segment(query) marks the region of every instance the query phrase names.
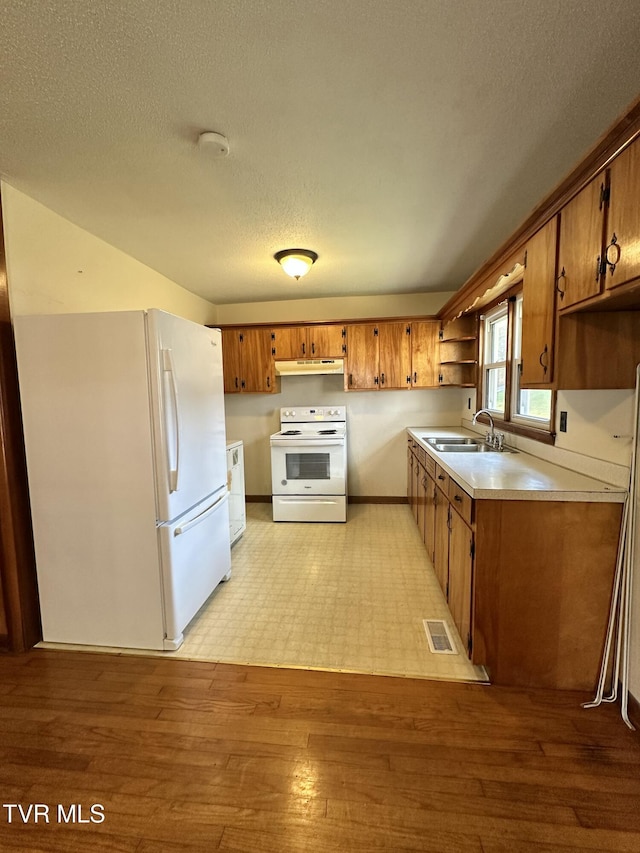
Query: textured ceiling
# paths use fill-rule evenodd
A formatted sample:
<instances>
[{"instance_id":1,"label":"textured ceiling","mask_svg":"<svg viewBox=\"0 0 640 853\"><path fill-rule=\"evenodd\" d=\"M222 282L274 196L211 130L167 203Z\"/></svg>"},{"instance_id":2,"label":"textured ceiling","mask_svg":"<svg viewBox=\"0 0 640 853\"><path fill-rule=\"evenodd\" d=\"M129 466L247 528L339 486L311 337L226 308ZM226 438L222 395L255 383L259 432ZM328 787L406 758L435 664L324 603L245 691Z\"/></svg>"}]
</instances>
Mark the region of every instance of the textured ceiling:
<instances>
[{"instance_id":1,"label":"textured ceiling","mask_svg":"<svg viewBox=\"0 0 640 853\"><path fill-rule=\"evenodd\" d=\"M503 242L640 92L640 3L636 0L208 0L0 0L0 174L12 185L192 291L218 303L342 295L454 290ZM298 283L286 277L271 256L286 247L309 247L321 256L309 275ZM227 135L232 153L216 160L196 145L197 133L208 128Z\"/></svg>"}]
</instances>

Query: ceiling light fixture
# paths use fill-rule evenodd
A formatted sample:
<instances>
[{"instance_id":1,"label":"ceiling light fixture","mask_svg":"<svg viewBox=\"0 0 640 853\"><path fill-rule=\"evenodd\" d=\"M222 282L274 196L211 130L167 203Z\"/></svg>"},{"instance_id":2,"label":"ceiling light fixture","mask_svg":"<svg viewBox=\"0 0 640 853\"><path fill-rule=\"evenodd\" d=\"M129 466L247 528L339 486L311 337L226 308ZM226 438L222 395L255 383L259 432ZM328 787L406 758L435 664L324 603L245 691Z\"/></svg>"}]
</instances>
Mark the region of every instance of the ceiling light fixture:
<instances>
[{"instance_id":1,"label":"ceiling light fixture","mask_svg":"<svg viewBox=\"0 0 640 853\"><path fill-rule=\"evenodd\" d=\"M308 273L311 267L318 258L318 254L310 250L300 249L288 249L277 252L274 256L275 260L279 262L286 273L297 280Z\"/></svg>"}]
</instances>

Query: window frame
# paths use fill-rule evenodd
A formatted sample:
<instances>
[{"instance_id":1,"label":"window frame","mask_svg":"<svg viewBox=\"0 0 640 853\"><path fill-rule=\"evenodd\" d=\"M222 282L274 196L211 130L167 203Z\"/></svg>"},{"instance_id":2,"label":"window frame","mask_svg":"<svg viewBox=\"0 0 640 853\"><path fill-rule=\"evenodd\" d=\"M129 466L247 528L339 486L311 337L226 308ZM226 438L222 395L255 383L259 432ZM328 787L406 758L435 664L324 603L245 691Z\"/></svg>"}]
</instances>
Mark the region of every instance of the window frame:
<instances>
[{"instance_id":1,"label":"window frame","mask_svg":"<svg viewBox=\"0 0 640 853\"><path fill-rule=\"evenodd\" d=\"M513 380L514 362L514 340L516 300L523 292L522 282L518 282L515 286L488 305L480 312L479 333L479 364L477 394L477 408L485 408L486 374L485 362L486 354L486 321L497 313L497 309L506 307L507 315L507 342L505 382L505 404L504 415L490 410L497 430L523 436L547 444L554 444L556 435L554 430L556 405L556 391L551 389L551 409L549 425L544 427L537 426L524 416L514 415L514 396L516 384Z\"/></svg>"}]
</instances>

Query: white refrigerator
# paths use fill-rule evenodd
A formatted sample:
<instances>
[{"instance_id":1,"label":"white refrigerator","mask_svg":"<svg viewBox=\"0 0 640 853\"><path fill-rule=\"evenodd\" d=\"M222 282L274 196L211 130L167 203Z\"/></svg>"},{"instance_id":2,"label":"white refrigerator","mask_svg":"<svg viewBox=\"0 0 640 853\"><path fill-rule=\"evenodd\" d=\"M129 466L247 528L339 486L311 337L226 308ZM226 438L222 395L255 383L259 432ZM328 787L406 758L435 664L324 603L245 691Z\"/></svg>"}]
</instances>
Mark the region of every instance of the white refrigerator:
<instances>
[{"instance_id":1,"label":"white refrigerator","mask_svg":"<svg viewBox=\"0 0 640 853\"><path fill-rule=\"evenodd\" d=\"M231 575L221 339L220 331L153 309L138 311L16 317L14 323L41 612L44 641L172 651L182 645L184 629L217 585Z\"/></svg>"}]
</instances>

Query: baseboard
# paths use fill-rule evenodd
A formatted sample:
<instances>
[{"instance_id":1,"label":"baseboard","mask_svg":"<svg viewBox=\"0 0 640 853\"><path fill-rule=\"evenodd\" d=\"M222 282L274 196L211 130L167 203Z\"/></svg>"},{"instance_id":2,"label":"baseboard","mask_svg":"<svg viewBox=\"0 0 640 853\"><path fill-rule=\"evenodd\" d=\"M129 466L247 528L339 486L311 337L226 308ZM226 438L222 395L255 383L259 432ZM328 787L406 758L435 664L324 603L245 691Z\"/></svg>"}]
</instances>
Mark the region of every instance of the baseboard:
<instances>
[{"instance_id":1,"label":"baseboard","mask_svg":"<svg viewBox=\"0 0 640 853\"><path fill-rule=\"evenodd\" d=\"M403 496L348 496L347 502L351 504L408 504L407 498ZM272 503L271 495L245 495L246 502L267 503Z\"/></svg>"},{"instance_id":2,"label":"baseboard","mask_svg":"<svg viewBox=\"0 0 640 853\"><path fill-rule=\"evenodd\" d=\"M407 504L408 502L406 497L394 496L348 496L348 503L353 504Z\"/></svg>"}]
</instances>

